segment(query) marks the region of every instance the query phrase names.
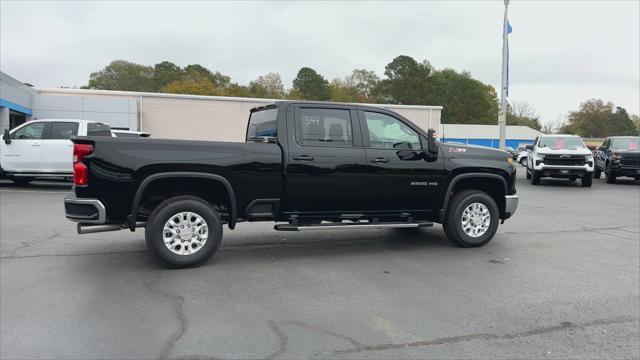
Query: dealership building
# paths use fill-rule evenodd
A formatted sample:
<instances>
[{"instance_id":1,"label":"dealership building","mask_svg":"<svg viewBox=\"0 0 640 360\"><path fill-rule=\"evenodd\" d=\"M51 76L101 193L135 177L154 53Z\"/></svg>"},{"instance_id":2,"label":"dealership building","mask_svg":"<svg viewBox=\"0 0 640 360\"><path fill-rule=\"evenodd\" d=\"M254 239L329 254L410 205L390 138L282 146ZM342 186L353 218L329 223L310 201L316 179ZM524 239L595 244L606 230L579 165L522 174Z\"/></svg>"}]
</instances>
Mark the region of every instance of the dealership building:
<instances>
[{"instance_id":1,"label":"dealership building","mask_svg":"<svg viewBox=\"0 0 640 360\"><path fill-rule=\"evenodd\" d=\"M15 127L31 119L80 119L93 120L109 124L113 128L118 129L149 132L155 138L164 138L223 141L244 141L247 122L250 108L272 103L277 100L266 99L137 92L81 89L47 89L28 86L0 71L0 130ZM497 147L498 126L474 125L441 125L441 106L366 104L392 110L405 117L424 129L432 128L437 130L441 140L455 142ZM539 132L528 128L509 126L507 130L507 145L531 142Z\"/></svg>"}]
</instances>

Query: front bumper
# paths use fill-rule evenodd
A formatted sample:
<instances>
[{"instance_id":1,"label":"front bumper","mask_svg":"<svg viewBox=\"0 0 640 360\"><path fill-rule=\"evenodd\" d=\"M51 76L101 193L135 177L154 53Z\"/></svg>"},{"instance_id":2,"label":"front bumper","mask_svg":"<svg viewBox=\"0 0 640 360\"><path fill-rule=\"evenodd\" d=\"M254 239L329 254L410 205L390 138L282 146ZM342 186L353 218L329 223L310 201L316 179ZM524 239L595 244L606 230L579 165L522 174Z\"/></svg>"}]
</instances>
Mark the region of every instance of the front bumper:
<instances>
[{"instance_id":1,"label":"front bumper","mask_svg":"<svg viewBox=\"0 0 640 360\"><path fill-rule=\"evenodd\" d=\"M507 219L511 217L515 212L517 208L519 199L517 195L506 195L505 198L505 214L504 219Z\"/></svg>"},{"instance_id":2,"label":"front bumper","mask_svg":"<svg viewBox=\"0 0 640 360\"><path fill-rule=\"evenodd\" d=\"M640 167L631 165L623 165L619 163L617 164L612 164L611 168L610 168L616 176L621 176L636 177L634 178L640 177Z\"/></svg>"},{"instance_id":3,"label":"front bumper","mask_svg":"<svg viewBox=\"0 0 640 360\"><path fill-rule=\"evenodd\" d=\"M539 164L534 164L534 170L539 173L543 177L567 178L592 176L594 169L593 165L587 164L580 166L547 165L543 163Z\"/></svg>"},{"instance_id":4,"label":"front bumper","mask_svg":"<svg viewBox=\"0 0 640 360\"><path fill-rule=\"evenodd\" d=\"M65 215L69 220L85 224L104 224L106 221L106 211L105 207L100 200L88 198L77 198L75 193L71 192L65 196L64 200L65 210Z\"/></svg>"}]
</instances>

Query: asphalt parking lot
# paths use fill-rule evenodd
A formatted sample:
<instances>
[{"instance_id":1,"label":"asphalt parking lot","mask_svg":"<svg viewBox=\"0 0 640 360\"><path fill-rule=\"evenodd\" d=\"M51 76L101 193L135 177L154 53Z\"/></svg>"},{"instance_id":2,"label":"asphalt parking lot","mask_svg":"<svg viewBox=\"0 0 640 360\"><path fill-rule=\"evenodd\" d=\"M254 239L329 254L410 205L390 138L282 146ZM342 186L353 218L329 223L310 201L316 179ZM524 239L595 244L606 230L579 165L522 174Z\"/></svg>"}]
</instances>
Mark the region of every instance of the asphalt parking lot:
<instances>
[{"instance_id":1,"label":"asphalt parking lot","mask_svg":"<svg viewBox=\"0 0 640 360\"><path fill-rule=\"evenodd\" d=\"M61 183L35 183L21 188L4 181L0 185L0 358L53 358L176 358L180 359L267 358L640 358L640 265L640 184L622 178L617 185L595 180L591 189L561 180L542 180L542 185L533 187L521 173L518 185L520 204L515 217L502 225L493 241L479 249L462 249L450 245L439 226L418 231L371 230L294 233L274 232L271 223L239 224L236 231L226 231L221 251L201 267L183 270L164 270L146 250L142 231L76 235L74 224L64 219L62 199L69 186Z\"/></svg>"}]
</instances>

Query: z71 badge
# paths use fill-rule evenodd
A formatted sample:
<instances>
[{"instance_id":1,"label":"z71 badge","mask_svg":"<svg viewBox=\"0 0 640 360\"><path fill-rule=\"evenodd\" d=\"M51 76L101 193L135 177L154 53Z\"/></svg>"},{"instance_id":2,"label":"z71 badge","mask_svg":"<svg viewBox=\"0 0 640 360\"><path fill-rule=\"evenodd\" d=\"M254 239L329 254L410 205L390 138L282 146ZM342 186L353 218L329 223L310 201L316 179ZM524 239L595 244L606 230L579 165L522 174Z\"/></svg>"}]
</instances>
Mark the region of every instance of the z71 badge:
<instances>
[{"instance_id":1,"label":"z71 badge","mask_svg":"<svg viewBox=\"0 0 640 360\"><path fill-rule=\"evenodd\" d=\"M448 150L449 152L458 153L462 153L466 152L466 149L464 148L449 148Z\"/></svg>"}]
</instances>

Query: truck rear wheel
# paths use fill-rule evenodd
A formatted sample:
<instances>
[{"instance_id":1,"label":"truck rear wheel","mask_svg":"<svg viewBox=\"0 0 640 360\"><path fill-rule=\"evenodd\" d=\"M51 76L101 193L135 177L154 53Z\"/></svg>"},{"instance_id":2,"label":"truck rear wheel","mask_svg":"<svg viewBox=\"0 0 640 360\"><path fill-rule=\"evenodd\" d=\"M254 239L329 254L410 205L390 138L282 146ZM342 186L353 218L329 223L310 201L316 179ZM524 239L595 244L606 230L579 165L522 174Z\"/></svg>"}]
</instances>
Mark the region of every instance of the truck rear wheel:
<instances>
[{"instance_id":1,"label":"truck rear wheel","mask_svg":"<svg viewBox=\"0 0 640 360\"><path fill-rule=\"evenodd\" d=\"M465 190L455 194L447 211L447 215L444 222L443 227L448 238L455 244L465 247L476 247L484 245L493 238L497 230L500 216L498 207L494 200L487 194L478 190Z\"/></svg>"},{"instance_id":2,"label":"truck rear wheel","mask_svg":"<svg viewBox=\"0 0 640 360\"><path fill-rule=\"evenodd\" d=\"M598 179L600 179L601 175L601 171L598 167L597 165L594 167L593 178Z\"/></svg>"},{"instance_id":3,"label":"truck rear wheel","mask_svg":"<svg viewBox=\"0 0 640 360\"><path fill-rule=\"evenodd\" d=\"M23 186L28 184L34 180L34 178L32 177L24 177L22 176L18 177L15 176L11 177L11 179L15 184Z\"/></svg>"},{"instance_id":4,"label":"truck rear wheel","mask_svg":"<svg viewBox=\"0 0 640 360\"><path fill-rule=\"evenodd\" d=\"M167 267L178 268L194 266L200 263L216 252L221 243L222 235L222 222L219 215L208 203L197 197L191 196L177 196L164 201L155 208L150 216L145 228L145 239L149 247Z\"/></svg>"}]
</instances>

